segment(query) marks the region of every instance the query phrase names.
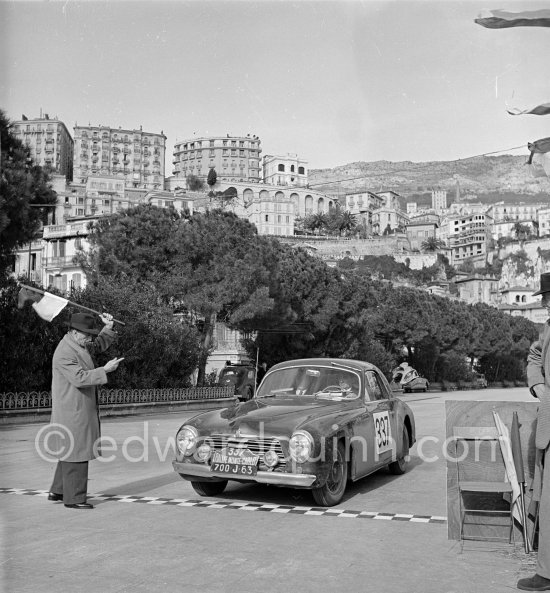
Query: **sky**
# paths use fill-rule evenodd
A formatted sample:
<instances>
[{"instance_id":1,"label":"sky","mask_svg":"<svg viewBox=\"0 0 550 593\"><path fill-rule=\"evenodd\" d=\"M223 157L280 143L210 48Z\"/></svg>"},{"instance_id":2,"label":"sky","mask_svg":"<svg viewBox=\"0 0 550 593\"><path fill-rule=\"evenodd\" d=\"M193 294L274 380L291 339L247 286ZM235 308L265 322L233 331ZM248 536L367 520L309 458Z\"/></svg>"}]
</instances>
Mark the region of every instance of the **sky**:
<instances>
[{"instance_id":1,"label":"sky","mask_svg":"<svg viewBox=\"0 0 550 593\"><path fill-rule=\"evenodd\" d=\"M311 169L330 168L358 161L411 161L452 160L497 151L528 155L527 143L550 135L550 116L510 116L506 107L526 108L550 101L550 28L520 27L498 30L485 29L473 21L483 9L532 10L549 7L547 2L504 2L500 0L376 1L187 1L33 2L0 0L0 106L11 120L38 117L41 112L64 121L72 135L74 125L104 125L166 134L166 176L171 175L174 142L209 135L257 135L261 138L263 155L297 154Z\"/></svg>"}]
</instances>

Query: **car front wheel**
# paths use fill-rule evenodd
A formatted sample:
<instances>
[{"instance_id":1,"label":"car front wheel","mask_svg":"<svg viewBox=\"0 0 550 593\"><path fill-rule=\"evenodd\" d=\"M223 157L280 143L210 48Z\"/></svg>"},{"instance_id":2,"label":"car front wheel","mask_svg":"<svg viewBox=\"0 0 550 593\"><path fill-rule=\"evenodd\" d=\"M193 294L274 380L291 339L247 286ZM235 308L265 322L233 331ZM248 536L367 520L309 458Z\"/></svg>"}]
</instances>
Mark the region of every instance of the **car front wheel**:
<instances>
[{"instance_id":1,"label":"car front wheel","mask_svg":"<svg viewBox=\"0 0 550 593\"><path fill-rule=\"evenodd\" d=\"M337 446L336 456L333 460L326 483L322 486L318 488L314 488L311 492L316 503L321 506L334 506L340 502L344 494L348 477L348 465L345 458L345 451L343 443L339 442Z\"/></svg>"},{"instance_id":2,"label":"car front wheel","mask_svg":"<svg viewBox=\"0 0 550 593\"><path fill-rule=\"evenodd\" d=\"M222 493L226 487L228 482L226 479L221 481L210 482L200 481L192 481L191 484L193 488L199 495L204 496L214 496L218 495Z\"/></svg>"}]
</instances>

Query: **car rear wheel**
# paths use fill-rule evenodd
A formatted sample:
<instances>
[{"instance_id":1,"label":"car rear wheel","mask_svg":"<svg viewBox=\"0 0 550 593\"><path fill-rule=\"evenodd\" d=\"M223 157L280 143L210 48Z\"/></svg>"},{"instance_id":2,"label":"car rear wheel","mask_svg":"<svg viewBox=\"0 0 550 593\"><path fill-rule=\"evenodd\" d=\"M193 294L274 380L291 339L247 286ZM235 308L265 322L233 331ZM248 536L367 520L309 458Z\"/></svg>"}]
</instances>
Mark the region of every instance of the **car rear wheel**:
<instances>
[{"instance_id":1,"label":"car rear wheel","mask_svg":"<svg viewBox=\"0 0 550 593\"><path fill-rule=\"evenodd\" d=\"M334 506L340 502L344 494L348 477L348 465L345 458L345 451L343 443L339 441L335 458L332 463L326 483L319 488L314 488L311 492L316 503L321 506Z\"/></svg>"},{"instance_id":2,"label":"car rear wheel","mask_svg":"<svg viewBox=\"0 0 550 593\"><path fill-rule=\"evenodd\" d=\"M388 467L390 472L395 475L401 475L405 473L406 469L407 462L407 458L409 454L409 441L408 430L404 425L403 429L402 440L402 446L401 451L398 457L394 462L390 463Z\"/></svg>"},{"instance_id":3,"label":"car rear wheel","mask_svg":"<svg viewBox=\"0 0 550 593\"><path fill-rule=\"evenodd\" d=\"M226 487L228 482L227 480L211 482L192 481L191 484L193 488L199 495L204 496L214 496L218 495L222 493Z\"/></svg>"}]
</instances>

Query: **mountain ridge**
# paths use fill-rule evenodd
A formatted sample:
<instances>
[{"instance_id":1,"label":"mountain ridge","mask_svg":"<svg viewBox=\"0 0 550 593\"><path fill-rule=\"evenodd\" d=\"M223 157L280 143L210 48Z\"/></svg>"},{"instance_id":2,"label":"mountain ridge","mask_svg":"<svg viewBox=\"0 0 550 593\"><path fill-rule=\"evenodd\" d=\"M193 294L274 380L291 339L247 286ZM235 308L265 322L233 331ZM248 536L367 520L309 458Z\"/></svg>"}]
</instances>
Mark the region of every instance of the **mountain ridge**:
<instances>
[{"instance_id":1,"label":"mountain ridge","mask_svg":"<svg viewBox=\"0 0 550 593\"><path fill-rule=\"evenodd\" d=\"M473 157L451 161L430 161L424 162L402 161L395 162L383 160L370 162L358 161L331 168L309 170L309 186L325 193L336 195L355 192L392 190L405 198L409 198L439 189L460 194L461 199L465 201L481 198L490 194L515 194L526 197L540 195L541 199L550 199L550 177L534 177L526 156L501 155Z\"/></svg>"}]
</instances>

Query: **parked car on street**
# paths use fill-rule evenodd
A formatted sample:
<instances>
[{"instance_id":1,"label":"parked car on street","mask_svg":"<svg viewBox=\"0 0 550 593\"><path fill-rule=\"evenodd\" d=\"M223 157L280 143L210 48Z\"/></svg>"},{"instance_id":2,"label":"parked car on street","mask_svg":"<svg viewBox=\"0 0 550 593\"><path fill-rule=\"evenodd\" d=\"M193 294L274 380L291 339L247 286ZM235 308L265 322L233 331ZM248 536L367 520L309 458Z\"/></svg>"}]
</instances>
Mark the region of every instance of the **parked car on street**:
<instances>
[{"instance_id":1,"label":"parked car on street","mask_svg":"<svg viewBox=\"0 0 550 593\"><path fill-rule=\"evenodd\" d=\"M222 368L219 373L218 382L219 386L224 386L233 385L235 390L234 392L240 401L247 401L253 397L255 386L255 367L251 365L232 364Z\"/></svg>"},{"instance_id":2,"label":"parked car on street","mask_svg":"<svg viewBox=\"0 0 550 593\"><path fill-rule=\"evenodd\" d=\"M415 419L409 406L393 394L385 377L377 367L367 362L332 358L316 358L286 361L273 366L265 375L254 398L244 403L237 403L227 408L200 413L188 420L178 431L176 437L176 458L173 462L174 470L191 483L196 492L204 496L214 496L222 493L230 479L240 482L261 483L311 490L316 503L323 506L337 505L342 499L348 480L356 481L386 466L394 474L405 473L409 449L415 441Z\"/></svg>"},{"instance_id":3,"label":"parked car on street","mask_svg":"<svg viewBox=\"0 0 550 593\"><path fill-rule=\"evenodd\" d=\"M478 388L486 388L488 387L488 383L486 378L484 374L479 373L475 373L474 379L475 383Z\"/></svg>"}]
</instances>

